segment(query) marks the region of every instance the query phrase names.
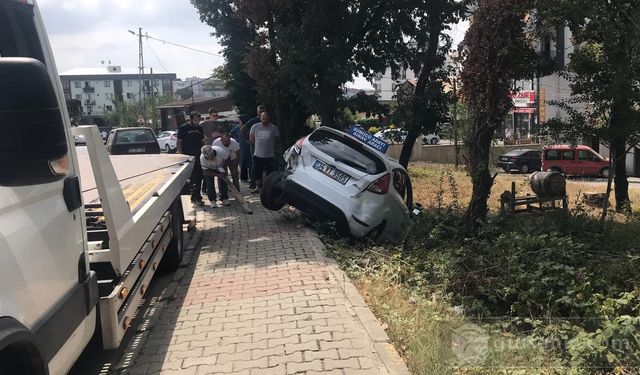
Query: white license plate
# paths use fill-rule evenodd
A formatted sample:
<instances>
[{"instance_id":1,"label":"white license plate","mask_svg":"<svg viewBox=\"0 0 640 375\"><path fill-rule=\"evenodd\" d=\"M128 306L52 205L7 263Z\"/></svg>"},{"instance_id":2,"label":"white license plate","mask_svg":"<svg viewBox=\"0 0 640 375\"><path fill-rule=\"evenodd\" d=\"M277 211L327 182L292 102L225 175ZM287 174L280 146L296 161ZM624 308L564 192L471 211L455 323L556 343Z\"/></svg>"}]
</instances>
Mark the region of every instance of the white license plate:
<instances>
[{"instance_id":1,"label":"white license plate","mask_svg":"<svg viewBox=\"0 0 640 375\"><path fill-rule=\"evenodd\" d=\"M316 160L313 166L313 168L319 171L329 177L344 185L350 180L350 176L333 167L328 165L320 160Z\"/></svg>"},{"instance_id":2,"label":"white license plate","mask_svg":"<svg viewBox=\"0 0 640 375\"><path fill-rule=\"evenodd\" d=\"M138 153L145 152L146 149L144 148L133 148L128 150L129 153Z\"/></svg>"}]
</instances>

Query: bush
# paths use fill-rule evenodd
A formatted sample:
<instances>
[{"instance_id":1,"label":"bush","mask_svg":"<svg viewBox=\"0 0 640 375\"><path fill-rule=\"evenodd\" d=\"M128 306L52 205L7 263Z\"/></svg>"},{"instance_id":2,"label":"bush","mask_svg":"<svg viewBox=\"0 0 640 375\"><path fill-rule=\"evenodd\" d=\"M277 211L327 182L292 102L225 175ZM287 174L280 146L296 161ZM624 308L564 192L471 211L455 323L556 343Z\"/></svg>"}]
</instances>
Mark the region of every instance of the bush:
<instances>
[{"instance_id":1,"label":"bush","mask_svg":"<svg viewBox=\"0 0 640 375\"><path fill-rule=\"evenodd\" d=\"M368 131L371 134L375 134L379 132L380 131L379 128L378 128L374 126L374 127L369 128Z\"/></svg>"},{"instance_id":2,"label":"bush","mask_svg":"<svg viewBox=\"0 0 640 375\"><path fill-rule=\"evenodd\" d=\"M360 119L356 120L356 123L361 126L365 129L372 133L371 128L376 127L376 128L380 126L379 121L375 118L367 118L365 119Z\"/></svg>"}]
</instances>

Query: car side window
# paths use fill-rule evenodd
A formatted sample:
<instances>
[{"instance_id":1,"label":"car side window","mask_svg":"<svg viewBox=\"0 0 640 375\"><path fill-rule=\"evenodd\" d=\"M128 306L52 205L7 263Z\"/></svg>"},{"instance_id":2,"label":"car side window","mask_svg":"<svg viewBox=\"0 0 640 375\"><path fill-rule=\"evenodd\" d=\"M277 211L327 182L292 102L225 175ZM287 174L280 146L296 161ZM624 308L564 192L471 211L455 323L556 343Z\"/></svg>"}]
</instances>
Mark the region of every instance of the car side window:
<instances>
[{"instance_id":1,"label":"car side window","mask_svg":"<svg viewBox=\"0 0 640 375\"><path fill-rule=\"evenodd\" d=\"M545 153L545 159L548 160L560 160L560 152L559 150L555 150L551 149L553 150L546 150Z\"/></svg>"},{"instance_id":2,"label":"car side window","mask_svg":"<svg viewBox=\"0 0 640 375\"><path fill-rule=\"evenodd\" d=\"M600 161L602 160L599 156L592 152L589 152L589 157L591 161Z\"/></svg>"},{"instance_id":3,"label":"car side window","mask_svg":"<svg viewBox=\"0 0 640 375\"><path fill-rule=\"evenodd\" d=\"M575 160L575 151L573 150L566 150L562 151L562 160Z\"/></svg>"},{"instance_id":4,"label":"car side window","mask_svg":"<svg viewBox=\"0 0 640 375\"><path fill-rule=\"evenodd\" d=\"M592 154L588 151L584 150L579 150L578 153L578 159L582 161L588 161L592 160L590 154Z\"/></svg>"}]
</instances>

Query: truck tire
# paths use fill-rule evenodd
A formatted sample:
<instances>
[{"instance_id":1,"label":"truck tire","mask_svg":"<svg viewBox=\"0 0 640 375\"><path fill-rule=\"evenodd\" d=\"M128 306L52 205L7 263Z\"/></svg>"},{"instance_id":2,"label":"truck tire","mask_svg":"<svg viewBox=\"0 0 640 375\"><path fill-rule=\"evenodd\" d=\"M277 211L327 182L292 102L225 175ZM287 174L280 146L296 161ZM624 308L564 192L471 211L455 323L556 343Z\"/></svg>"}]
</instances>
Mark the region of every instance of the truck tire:
<instances>
[{"instance_id":1,"label":"truck tire","mask_svg":"<svg viewBox=\"0 0 640 375\"><path fill-rule=\"evenodd\" d=\"M283 189L284 185L283 181L284 173L280 171L275 171L268 175L264 180L260 196L261 204L270 211L279 211L285 205L284 197L285 193Z\"/></svg>"},{"instance_id":2,"label":"truck tire","mask_svg":"<svg viewBox=\"0 0 640 375\"><path fill-rule=\"evenodd\" d=\"M166 252L161 262L160 268L164 271L173 271L177 269L181 263L184 251L182 221L183 223L183 210L181 200L179 197L173 204L171 208L171 223L172 237L167 247Z\"/></svg>"},{"instance_id":3,"label":"truck tire","mask_svg":"<svg viewBox=\"0 0 640 375\"><path fill-rule=\"evenodd\" d=\"M0 374L33 375L48 375L48 366L43 357L38 347L36 337L25 327L17 321L8 317L0 319Z\"/></svg>"}]
</instances>

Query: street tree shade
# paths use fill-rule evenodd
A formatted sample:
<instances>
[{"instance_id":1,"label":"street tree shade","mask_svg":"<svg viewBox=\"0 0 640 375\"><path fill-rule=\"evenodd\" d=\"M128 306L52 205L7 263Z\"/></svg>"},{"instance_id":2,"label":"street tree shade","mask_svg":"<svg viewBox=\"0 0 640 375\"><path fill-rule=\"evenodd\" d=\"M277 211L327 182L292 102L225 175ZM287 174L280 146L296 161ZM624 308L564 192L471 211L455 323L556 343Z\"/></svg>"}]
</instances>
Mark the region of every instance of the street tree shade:
<instances>
[{"instance_id":1,"label":"street tree shade","mask_svg":"<svg viewBox=\"0 0 640 375\"><path fill-rule=\"evenodd\" d=\"M512 107L511 93L513 80L533 76L538 59L525 32L525 16L530 12L532 3L521 0L485 0L479 2L469 29L459 48L463 68L461 73L462 91L471 112L472 119L464 141L468 157L468 171L471 177L473 186L472 195L465 217L465 225L472 233L486 217L488 210L487 201L494 181L490 173L490 148L494 135L502 124L506 115Z\"/></svg>"},{"instance_id":2,"label":"street tree shade","mask_svg":"<svg viewBox=\"0 0 640 375\"><path fill-rule=\"evenodd\" d=\"M583 136L590 136L609 146L614 169L616 210L630 210L626 164L626 156L628 149L640 143L640 91L637 86L640 81L640 28L636 20L640 18L640 0L597 1L566 0L562 1L540 0L540 17L544 27L553 28L568 26L573 34L573 44L579 47L572 52L569 64L563 74L570 82L571 99L555 103L566 110L568 117L551 119L543 128L548 135L577 144ZM610 177L607 190L607 198L610 191L611 181ZM606 218L606 205L601 219Z\"/></svg>"}]
</instances>

